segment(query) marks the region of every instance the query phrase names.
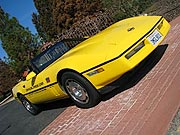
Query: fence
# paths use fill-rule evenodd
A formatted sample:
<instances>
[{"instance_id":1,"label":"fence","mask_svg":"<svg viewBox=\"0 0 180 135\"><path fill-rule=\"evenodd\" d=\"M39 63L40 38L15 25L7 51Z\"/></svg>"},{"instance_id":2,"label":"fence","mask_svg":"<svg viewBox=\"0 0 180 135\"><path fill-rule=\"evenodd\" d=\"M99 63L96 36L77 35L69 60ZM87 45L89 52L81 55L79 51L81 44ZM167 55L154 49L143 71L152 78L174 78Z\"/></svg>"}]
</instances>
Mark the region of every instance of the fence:
<instances>
[{"instance_id":1,"label":"fence","mask_svg":"<svg viewBox=\"0 0 180 135\"><path fill-rule=\"evenodd\" d=\"M83 20L73 25L72 28L71 28L63 33L57 36L56 42L64 39L75 38L82 38L87 36L89 37L94 35L98 33L109 26L115 22L115 21L112 16L112 12L107 12L105 13L100 13L90 17L87 17ZM79 42L72 42L67 46L73 47Z\"/></svg>"}]
</instances>

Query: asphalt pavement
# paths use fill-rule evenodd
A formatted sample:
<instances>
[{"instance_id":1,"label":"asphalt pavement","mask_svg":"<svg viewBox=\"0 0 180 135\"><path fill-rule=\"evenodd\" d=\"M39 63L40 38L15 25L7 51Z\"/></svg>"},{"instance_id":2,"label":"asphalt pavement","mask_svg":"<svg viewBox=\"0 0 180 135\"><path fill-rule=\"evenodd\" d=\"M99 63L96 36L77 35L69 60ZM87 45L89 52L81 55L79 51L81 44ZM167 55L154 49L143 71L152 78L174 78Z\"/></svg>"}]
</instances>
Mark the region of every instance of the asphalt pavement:
<instances>
[{"instance_id":1,"label":"asphalt pavement","mask_svg":"<svg viewBox=\"0 0 180 135\"><path fill-rule=\"evenodd\" d=\"M21 104L14 100L4 105L0 106L0 135L36 135L40 132L50 123L61 113L67 108L67 107L72 105L72 101L68 100L70 99L65 99L67 100L58 101L51 103L43 105L41 105L42 111L41 113L35 116L32 115L27 112Z\"/></svg>"}]
</instances>

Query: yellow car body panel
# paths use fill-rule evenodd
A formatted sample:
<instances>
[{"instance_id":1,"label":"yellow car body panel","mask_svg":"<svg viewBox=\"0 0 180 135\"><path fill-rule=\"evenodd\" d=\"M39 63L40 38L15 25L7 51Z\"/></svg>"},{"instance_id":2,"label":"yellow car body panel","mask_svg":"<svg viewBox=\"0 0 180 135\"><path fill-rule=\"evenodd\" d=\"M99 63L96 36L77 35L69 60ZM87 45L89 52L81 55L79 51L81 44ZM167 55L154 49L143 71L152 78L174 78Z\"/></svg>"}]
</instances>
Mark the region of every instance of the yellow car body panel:
<instances>
[{"instance_id":1,"label":"yellow car body panel","mask_svg":"<svg viewBox=\"0 0 180 135\"><path fill-rule=\"evenodd\" d=\"M70 50L63 55L37 74L32 72L27 76L25 81L22 81L13 88L13 94L16 99L18 99L18 94L22 94L31 102L35 104L46 102L58 99L67 98L67 94L62 90L59 84L59 80L58 75L62 71L73 71L77 73L85 78L98 90L104 87L114 81L120 77L125 73L131 70L139 64L143 60L160 44L167 34L170 28L169 24L163 17L159 16L140 16L126 19L118 22L112 25L106 29L92 37L82 42L75 47ZM149 42L151 36L152 39L154 34L156 37L158 32L163 37L160 37L155 45L151 43L156 41ZM129 53L135 53L129 57Z\"/></svg>"},{"instance_id":2,"label":"yellow car body panel","mask_svg":"<svg viewBox=\"0 0 180 135\"><path fill-rule=\"evenodd\" d=\"M89 73L84 73L83 75L95 85L98 90L111 82L112 82L118 78L126 72L127 72L136 66L152 52L158 45L154 46L147 40L147 37L153 33L157 28L161 22L155 25L155 21L157 23L158 18L154 18L157 19L156 21L152 19L151 26L149 29L147 29L146 33L143 33L143 36L140 37L139 32L136 32L136 33L125 40L127 41L122 43L120 37L119 39L116 37L119 41L114 48L115 51L110 53L108 59L109 60L113 59L117 57L119 58L116 59L109 63L102 66L100 67L107 71L108 72L103 72L91 77L90 78L87 74ZM145 46L140 50L134 56L127 60L125 57L125 55L129 53L134 48L142 42L144 42ZM162 28L159 30L158 31L165 37L168 32L170 28L170 26L168 22L164 19ZM120 48L119 45L123 45L127 47L128 46L124 44L128 44L128 42L132 42L129 47L131 47L133 44L135 45L134 46L120 57L119 57L118 56L124 52L126 48ZM152 29L152 22L154 22L154 28ZM161 39L158 44L160 44L161 43L163 39ZM148 32L149 32L145 37L144 35ZM134 39L134 41L136 41L135 44L134 43L132 39ZM116 41L116 39L112 40L115 41ZM144 25L144 23L141 24ZM141 33L143 31L142 29ZM125 37L126 38L127 34ZM91 72L93 71L88 71Z\"/></svg>"}]
</instances>

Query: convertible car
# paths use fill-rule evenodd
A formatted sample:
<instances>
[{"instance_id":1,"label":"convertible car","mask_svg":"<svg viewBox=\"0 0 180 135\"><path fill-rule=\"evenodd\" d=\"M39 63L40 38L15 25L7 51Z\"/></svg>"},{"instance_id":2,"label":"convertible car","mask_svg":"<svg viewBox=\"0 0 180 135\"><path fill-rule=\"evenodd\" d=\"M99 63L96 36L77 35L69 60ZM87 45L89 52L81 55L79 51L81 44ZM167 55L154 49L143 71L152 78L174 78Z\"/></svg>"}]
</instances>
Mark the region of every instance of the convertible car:
<instances>
[{"instance_id":1,"label":"convertible car","mask_svg":"<svg viewBox=\"0 0 180 135\"><path fill-rule=\"evenodd\" d=\"M107 87L119 78L124 74L134 68L142 61L160 44L167 34L170 28L169 24L162 16L141 16L130 18L117 22L99 33L87 39L67 39L56 43L31 60L32 71L27 76L25 80L18 83L13 89L13 95L18 101L22 103L26 110L35 115L39 112L38 104L66 98L70 97L74 101L75 105L81 108L89 108L95 106L100 102L100 98L102 94L112 90ZM67 42L72 40L81 41L74 48L70 48Z\"/></svg>"}]
</instances>

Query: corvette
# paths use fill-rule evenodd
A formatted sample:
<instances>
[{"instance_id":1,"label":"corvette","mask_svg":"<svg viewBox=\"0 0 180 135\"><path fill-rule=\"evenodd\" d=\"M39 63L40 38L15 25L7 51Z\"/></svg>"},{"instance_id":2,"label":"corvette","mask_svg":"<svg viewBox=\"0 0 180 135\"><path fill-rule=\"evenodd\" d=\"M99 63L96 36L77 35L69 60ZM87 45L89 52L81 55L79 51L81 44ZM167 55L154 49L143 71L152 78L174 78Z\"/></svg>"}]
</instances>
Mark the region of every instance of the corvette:
<instances>
[{"instance_id":1,"label":"corvette","mask_svg":"<svg viewBox=\"0 0 180 135\"><path fill-rule=\"evenodd\" d=\"M83 108L89 108L97 105L100 101L101 95L110 91L110 85L124 74L136 67L143 60L160 44L167 34L170 28L170 24L161 16L140 16L130 18L117 22L99 33L87 39L71 39L58 42L31 60L30 65L31 63L32 71L27 76L25 80L20 82L12 89L13 95L19 102L21 102L27 111L34 115L39 113L39 104L69 97L73 100L76 106ZM72 40L82 41L72 48L68 46L67 42Z\"/></svg>"}]
</instances>

